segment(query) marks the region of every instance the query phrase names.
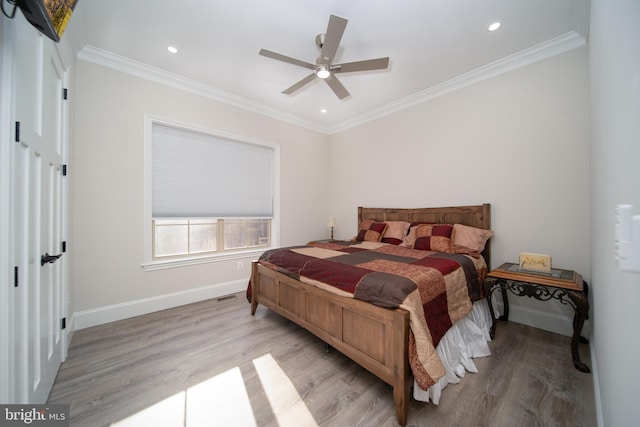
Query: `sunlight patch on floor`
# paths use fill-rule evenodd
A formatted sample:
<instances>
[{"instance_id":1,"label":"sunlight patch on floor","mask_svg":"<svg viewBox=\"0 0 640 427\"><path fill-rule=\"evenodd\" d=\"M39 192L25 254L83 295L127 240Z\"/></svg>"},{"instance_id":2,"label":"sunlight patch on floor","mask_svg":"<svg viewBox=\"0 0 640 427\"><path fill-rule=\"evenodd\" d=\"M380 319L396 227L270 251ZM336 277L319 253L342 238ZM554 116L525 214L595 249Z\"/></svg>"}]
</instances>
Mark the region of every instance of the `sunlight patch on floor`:
<instances>
[{"instance_id":1,"label":"sunlight patch on floor","mask_svg":"<svg viewBox=\"0 0 640 427\"><path fill-rule=\"evenodd\" d=\"M213 425L228 426L245 426L250 427L257 426L240 369L236 367L209 379L174 395L112 425L116 427L163 426L209 427Z\"/></svg>"},{"instance_id":2,"label":"sunlight patch on floor","mask_svg":"<svg viewBox=\"0 0 640 427\"><path fill-rule=\"evenodd\" d=\"M216 425L225 426L257 426L253 413L248 394L246 390L240 369L236 367L188 389L186 402L187 410L187 427L196 426L211 426L213 421Z\"/></svg>"},{"instance_id":3,"label":"sunlight patch on floor","mask_svg":"<svg viewBox=\"0 0 640 427\"><path fill-rule=\"evenodd\" d=\"M280 426L317 426L317 424L291 381L275 360L269 353L259 358L253 360L253 362L274 415L277 421Z\"/></svg>"},{"instance_id":4,"label":"sunlight patch on floor","mask_svg":"<svg viewBox=\"0 0 640 427\"><path fill-rule=\"evenodd\" d=\"M176 394L127 418L118 422L110 424L113 426L120 427L135 427L147 425L152 426L184 426L184 421L185 415L184 410L185 392L181 392Z\"/></svg>"},{"instance_id":5,"label":"sunlight patch on floor","mask_svg":"<svg viewBox=\"0 0 640 427\"><path fill-rule=\"evenodd\" d=\"M118 422L111 424L112 427L137 427L147 425L173 427L208 427L213 425L253 427L257 426L246 387L239 367L236 367L173 395ZM281 426L298 425L308 427L317 427L317 424L291 381L270 353L253 360L254 366L277 423Z\"/></svg>"}]
</instances>

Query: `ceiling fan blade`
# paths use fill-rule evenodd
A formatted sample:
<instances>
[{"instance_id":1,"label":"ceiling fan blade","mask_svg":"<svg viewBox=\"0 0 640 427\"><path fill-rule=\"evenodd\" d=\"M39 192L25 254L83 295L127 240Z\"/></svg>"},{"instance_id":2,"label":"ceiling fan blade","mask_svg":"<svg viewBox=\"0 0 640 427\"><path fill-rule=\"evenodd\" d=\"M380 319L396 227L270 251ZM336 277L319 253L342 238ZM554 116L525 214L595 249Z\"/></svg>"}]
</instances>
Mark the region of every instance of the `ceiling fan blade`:
<instances>
[{"instance_id":1,"label":"ceiling fan blade","mask_svg":"<svg viewBox=\"0 0 640 427\"><path fill-rule=\"evenodd\" d=\"M261 49L259 52L260 55L288 63L310 69L315 70L316 65L280 54L266 49Z\"/></svg>"},{"instance_id":2,"label":"ceiling fan blade","mask_svg":"<svg viewBox=\"0 0 640 427\"><path fill-rule=\"evenodd\" d=\"M389 61L389 57L380 58L360 61L353 62L340 64L335 64L332 68L333 73L342 73L349 72L364 71L386 69L388 66Z\"/></svg>"},{"instance_id":3,"label":"ceiling fan blade","mask_svg":"<svg viewBox=\"0 0 640 427\"><path fill-rule=\"evenodd\" d=\"M321 57L330 64L333 60L348 22L346 19L331 14L326 32L324 41L321 52Z\"/></svg>"},{"instance_id":4,"label":"ceiling fan blade","mask_svg":"<svg viewBox=\"0 0 640 427\"><path fill-rule=\"evenodd\" d=\"M312 81L316 78L316 75L317 74L313 73L308 76L304 78L290 87L281 92L284 94L291 94L296 91L298 90Z\"/></svg>"},{"instance_id":5,"label":"ceiling fan blade","mask_svg":"<svg viewBox=\"0 0 640 427\"><path fill-rule=\"evenodd\" d=\"M325 79L326 82L337 96L341 100L351 95L349 93L346 89L337 78L333 75Z\"/></svg>"}]
</instances>

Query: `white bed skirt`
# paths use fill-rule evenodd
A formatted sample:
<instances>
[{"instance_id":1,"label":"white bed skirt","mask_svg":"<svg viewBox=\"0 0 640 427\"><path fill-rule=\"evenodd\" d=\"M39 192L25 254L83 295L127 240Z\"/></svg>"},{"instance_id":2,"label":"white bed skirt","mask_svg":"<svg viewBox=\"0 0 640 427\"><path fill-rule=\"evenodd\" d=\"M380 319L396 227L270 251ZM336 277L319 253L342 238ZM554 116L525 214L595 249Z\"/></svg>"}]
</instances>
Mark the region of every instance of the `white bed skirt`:
<instances>
[{"instance_id":1,"label":"white bed skirt","mask_svg":"<svg viewBox=\"0 0 640 427\"><path fill-rule=\"evenodd\" d=\"M440 380L426 391L421 389L414 380L413 395L415 400L439 404L442 390L449 384L454 384L460 382L460 378L464 377L466 371L474 373L478 372L472 358L489 356L491 354L488 344L491 340L489 332L492 323L492 319L486 299L474 303L471 312L447 331L437 346L436 350L444 366L446 373Z\"/></svg>"}]
</instances>

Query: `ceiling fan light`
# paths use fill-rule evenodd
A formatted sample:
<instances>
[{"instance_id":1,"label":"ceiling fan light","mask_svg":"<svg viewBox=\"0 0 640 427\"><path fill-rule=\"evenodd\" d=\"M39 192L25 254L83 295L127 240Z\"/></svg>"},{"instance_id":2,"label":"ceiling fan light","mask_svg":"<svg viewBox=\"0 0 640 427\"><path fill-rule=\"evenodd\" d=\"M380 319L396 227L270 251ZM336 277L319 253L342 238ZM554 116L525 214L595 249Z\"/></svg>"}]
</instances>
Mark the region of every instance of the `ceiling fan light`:
<instances>
[{"instance_id":1,"label":"ceiling fan light","mask_svg":"<svg viewBox=\"0 0 640 427\"><path fill-rule=\"evenodd\" d=\"M325 79L329 77L330 76L330 72L328 68L328 67L324 66L319 66L316 71L316 75L318 78Z\"/></svg>"}]
</instances>

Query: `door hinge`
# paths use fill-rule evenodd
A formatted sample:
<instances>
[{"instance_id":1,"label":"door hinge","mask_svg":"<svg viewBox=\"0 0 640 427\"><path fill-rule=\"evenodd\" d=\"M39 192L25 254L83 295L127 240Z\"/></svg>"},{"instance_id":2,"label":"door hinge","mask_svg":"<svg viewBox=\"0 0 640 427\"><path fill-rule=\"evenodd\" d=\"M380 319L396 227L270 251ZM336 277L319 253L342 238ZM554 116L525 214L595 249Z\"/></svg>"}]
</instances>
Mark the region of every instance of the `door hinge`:
<instances>
[{"instance_id":1,"label":"door hinge","mask_svg":"<svg viewBox=\"0 0 640 427\"><path fill-rule=\"evenodd\" d=\"M63 317L61 320L61 328L62 330L66 329L66 317Z\"/></svg>"},{"instance_id":2,"label":"door hinge","mask_svg":"<svg viewBox=\"0 0 640 427\"><path fill-rule=\"evenodd\" d=\"M67 166L68 165L64 164L62 166L62 176L67 176Z\"/></svg>"},{"instance_id":3,"label":"door hinge","mask_svg":"<svg viewBox=\"0 0 640 427\"><path fill-rule=\"evenodd\" d=\"M21 122L17 121L15 123L15 142L20 142L20 123Z\"/></svg>"},{"instance_id":4,"label":"door hinge","mask_svg":"<svg viewBox=\"0 0 640 427\"><path fill-rule=\"evenodd\" d=\"M64 241L62 242L61 243L61 252L65 253L66 251L67 243L68 242Z\"/></svg>"},{"instance_id":5,"label":"door hinge","mask_svg":"<svg viewBox=\"0 0 640 427\"><path fill-rule=\"evenodd\" d=\"M20 267L16 266L14 268L14 287L18 287L19 285L19 268Z\"/></svg>"},{"instance_id":6,"label":"door hinge","mask_svg":"<svg viewBox=\"0 0 640 427\"><path fill-rule=\"evenodd\" d=\"M68 90L67 88L63 88L63 99L66 100L68 99Z\"/></svg>"}]
</instances>

